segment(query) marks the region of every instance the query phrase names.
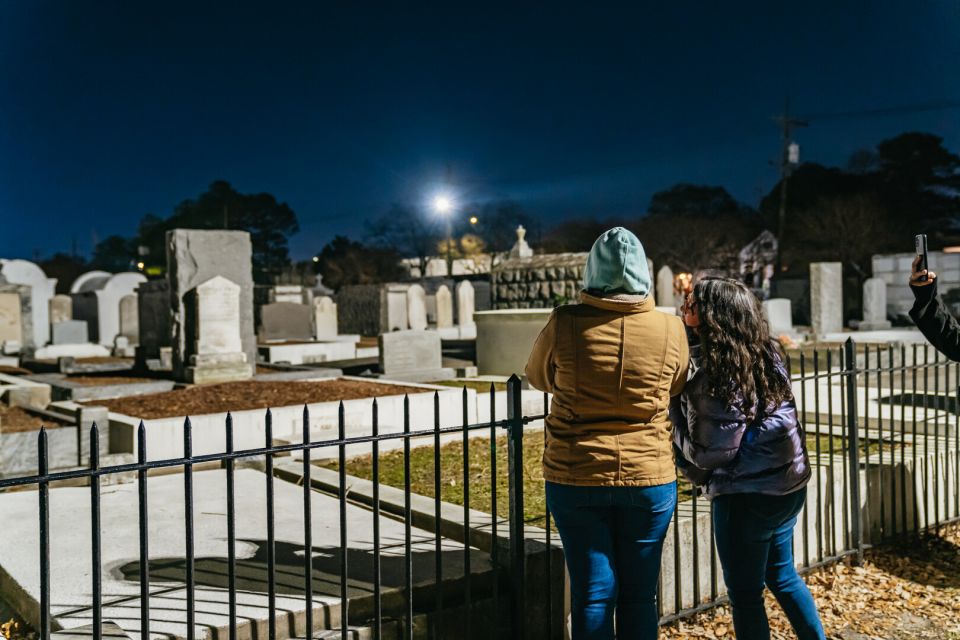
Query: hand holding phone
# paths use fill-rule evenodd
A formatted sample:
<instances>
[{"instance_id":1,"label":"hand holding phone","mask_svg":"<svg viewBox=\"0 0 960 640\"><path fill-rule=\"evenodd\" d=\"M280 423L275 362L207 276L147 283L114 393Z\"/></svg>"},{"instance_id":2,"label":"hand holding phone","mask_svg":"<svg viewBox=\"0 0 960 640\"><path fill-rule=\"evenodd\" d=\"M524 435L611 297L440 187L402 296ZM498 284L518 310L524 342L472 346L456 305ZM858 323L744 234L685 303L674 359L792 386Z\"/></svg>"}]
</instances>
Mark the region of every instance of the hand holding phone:
<instances>
[{"instance_id":1,"label":"hand holding phone","mask_svg":"<svg viewBox=\"0 0 960 640\"><path fill-rule=\"evenodd\" d=\"M929 285L935 280L936 274L928 270L928 259L927 238L925 234L919 234L915 236L915 243L916 257L913 262L913 267L910 279L910 284L916 287Z\"/></svg>"}]
</instances>

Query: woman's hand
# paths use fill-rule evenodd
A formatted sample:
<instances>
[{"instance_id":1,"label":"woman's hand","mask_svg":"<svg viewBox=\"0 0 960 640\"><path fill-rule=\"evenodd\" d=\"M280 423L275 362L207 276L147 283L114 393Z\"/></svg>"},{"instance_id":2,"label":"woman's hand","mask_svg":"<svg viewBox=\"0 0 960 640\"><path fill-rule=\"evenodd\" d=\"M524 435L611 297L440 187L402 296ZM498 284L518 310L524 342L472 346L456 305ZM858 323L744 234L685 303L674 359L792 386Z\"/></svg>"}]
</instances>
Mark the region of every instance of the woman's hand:
<instances>
[{"instance_id":1,"label":"woman's hand","mask_svg":"<svg viewBox=\"0 0 960 640\"><path fill-rule=\"evenodd\" d=\"M909 285L916 287L921 287L931 285L937 277L935 272L924 269L919 269L921 258L918 254L915 258L912 264L912 272L910 278ZM926 276L926 280L920 280L920 278Z\"/></svg>"}]
</instances>

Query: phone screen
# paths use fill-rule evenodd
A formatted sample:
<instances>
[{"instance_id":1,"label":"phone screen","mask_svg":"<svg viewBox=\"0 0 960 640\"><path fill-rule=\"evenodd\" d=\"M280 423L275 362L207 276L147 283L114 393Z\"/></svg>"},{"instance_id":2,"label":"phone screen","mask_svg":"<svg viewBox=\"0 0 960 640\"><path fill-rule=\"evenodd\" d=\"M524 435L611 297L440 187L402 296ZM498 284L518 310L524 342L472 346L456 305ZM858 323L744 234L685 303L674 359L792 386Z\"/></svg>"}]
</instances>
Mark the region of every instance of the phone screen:
<instances>
[{"instance_id":1,"label":"phone screen","mask_svg":"<svg viewBox=\"0 0 960 640\"><path fill-rule=\"evenodd\" d=\"M928 262L927 239L926 234L919 234L915 236L915 243L916 253L920 258L920 262L918 268L919 271L928 270ZM918 281L925 282L927 281L927 276L923 275L918 278Z\"/></svg>"}]
</instances>

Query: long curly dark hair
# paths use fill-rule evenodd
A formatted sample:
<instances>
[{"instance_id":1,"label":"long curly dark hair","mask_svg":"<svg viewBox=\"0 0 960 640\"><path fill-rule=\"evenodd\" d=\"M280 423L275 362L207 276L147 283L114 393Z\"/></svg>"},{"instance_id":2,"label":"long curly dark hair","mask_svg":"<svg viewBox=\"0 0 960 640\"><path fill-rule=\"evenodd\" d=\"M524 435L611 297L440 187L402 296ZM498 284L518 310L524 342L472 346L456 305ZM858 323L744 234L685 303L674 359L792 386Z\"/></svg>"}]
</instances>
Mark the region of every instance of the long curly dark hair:
<instances>
[{"instance_id":1,"label":"long curly dark hair","mask_svg":"<svg viewBox=\"0 0 960 640\"><path fill-rule=\"evenodd\" d=\"M777 343L772 342L759 299L742 283L728 278L705 278L696 284L692 293L694 307L700 319L699 331L702 365L705 369L710 393L731 406L739 405L740 409L752 419L756 412L778 406L792 395L788 374L784 375L785 359Z\"/></svg>"}]
</instances>

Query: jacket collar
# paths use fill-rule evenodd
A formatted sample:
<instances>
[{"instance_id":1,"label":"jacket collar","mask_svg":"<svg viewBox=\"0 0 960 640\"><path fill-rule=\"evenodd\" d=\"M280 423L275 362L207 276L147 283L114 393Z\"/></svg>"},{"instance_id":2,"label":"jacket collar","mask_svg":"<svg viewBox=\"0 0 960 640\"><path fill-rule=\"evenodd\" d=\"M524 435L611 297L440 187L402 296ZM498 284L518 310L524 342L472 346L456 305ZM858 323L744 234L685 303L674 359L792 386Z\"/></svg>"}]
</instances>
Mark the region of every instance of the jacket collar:
<instances>
[{"instance_id":1,"label":"jacket collar","mask_svg":"<svg viewBox=\"0 0 960 640\"><path fill-rule=\"evenodd\" d=\"M653 297L648 295L644 296L634 295L616 295L600 297L589 293L585 290L580 291L580 299L582 303L596 308L623 313L632 313L647 312L655 309L655 303Z\"/></svg>"}]
</instances>

